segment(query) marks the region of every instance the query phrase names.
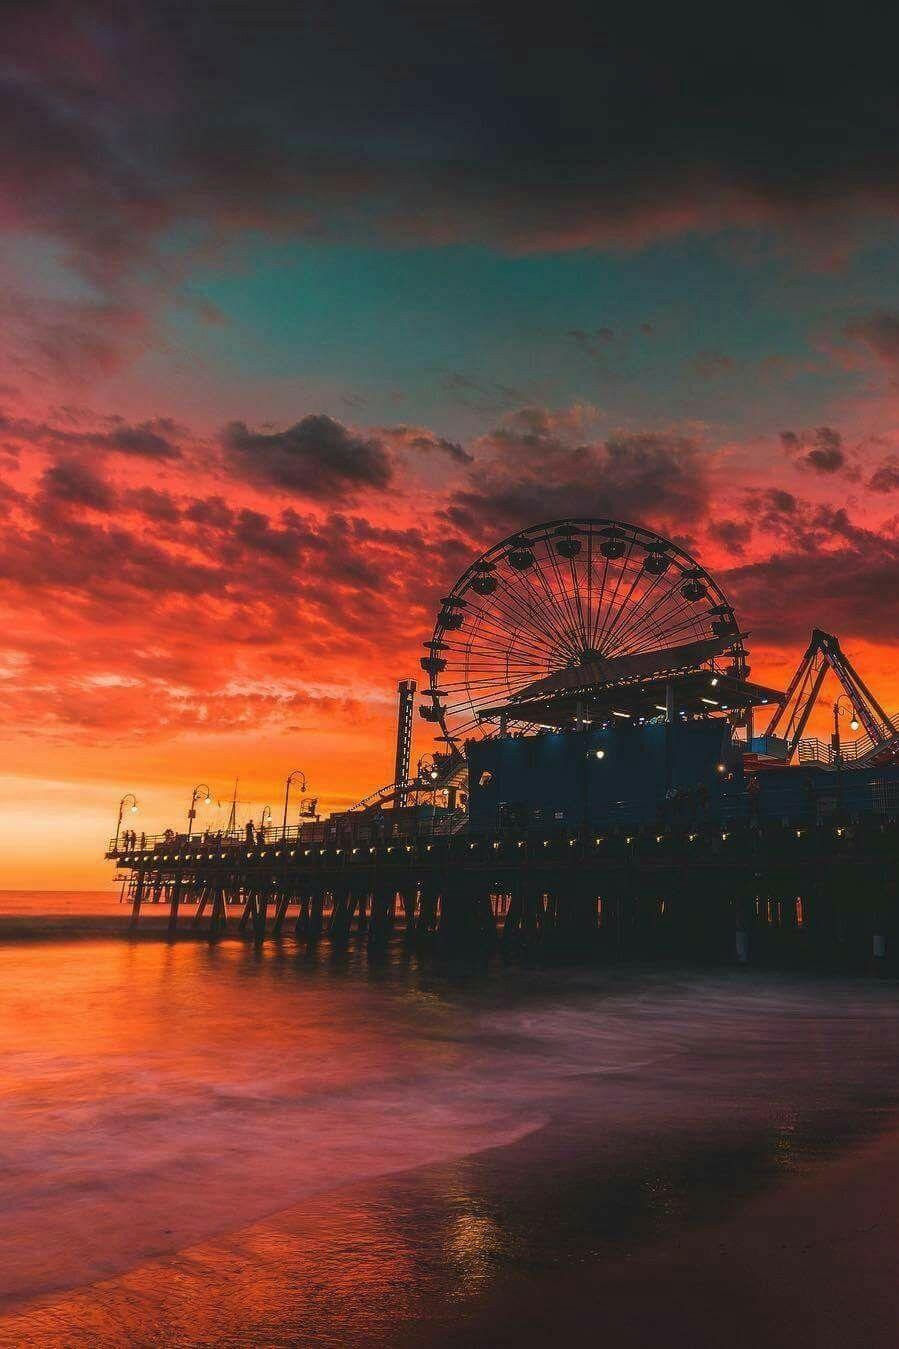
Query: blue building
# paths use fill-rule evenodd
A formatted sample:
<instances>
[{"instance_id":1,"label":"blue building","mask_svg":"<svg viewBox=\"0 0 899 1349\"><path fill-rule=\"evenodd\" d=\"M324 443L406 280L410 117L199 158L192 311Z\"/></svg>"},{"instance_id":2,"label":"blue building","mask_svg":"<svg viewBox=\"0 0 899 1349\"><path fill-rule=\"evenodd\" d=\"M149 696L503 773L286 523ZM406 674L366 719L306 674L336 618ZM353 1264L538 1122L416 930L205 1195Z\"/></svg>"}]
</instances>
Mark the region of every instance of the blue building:
<instances>
[{"instance_id":1,"label":"blue building","mask_svg":"<svg viewBox=\"0 0 899 1349\"><path fill-rule=\"evenodd\" d=\"M820 764L746 764L746 742L736 739L726 719L615 725L605 728L496 737L468 743L470 823L474 832L488 832L503 828L598 829L617 825L675 827L708 821L730 821L751 817L809 824L836 814L847 819L875 816L894 817L899 813L899 764L833 767Z\"/></svg>"},{"instance_id":2,"label":"blue building","mask_svg":"<svg viewBox=\"0 0 899 1349\"><path fill-rule=\"evenodd\" d=\"M574 827L604 827L616 823L637 825L699 813L715 818L734 810L744 791L741 761L745 744L733 741L730 724L721 719L687 721L615 724L603 729L545 731L530 735L502 736L468 743L470 825L476 830L488 830L512 823L521 827L552 823Z\"/></svg>"}]
</instances>

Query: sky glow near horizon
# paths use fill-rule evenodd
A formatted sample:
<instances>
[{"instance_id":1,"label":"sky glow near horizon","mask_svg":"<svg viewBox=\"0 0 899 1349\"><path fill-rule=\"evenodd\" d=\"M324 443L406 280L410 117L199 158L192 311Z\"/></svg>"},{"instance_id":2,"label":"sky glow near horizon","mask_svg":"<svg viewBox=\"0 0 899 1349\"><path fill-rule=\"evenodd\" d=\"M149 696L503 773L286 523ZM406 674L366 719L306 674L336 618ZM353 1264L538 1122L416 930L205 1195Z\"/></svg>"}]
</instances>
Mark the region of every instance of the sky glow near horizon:
<instances>
[{"instance_id":1,"label":"sky glow near horizon","mask_svg":"<svg viewBox=\"0 0 899 1349\"><path fill-rule=\"evenodd\" d=\"M101 855L122 791L136 791L148 831L182 821L195 781L226 802L239 775L241 800L279 816L285 775L299 766L326 810L346 804L390 779L396 679L413 676L440 597L481 549L520 526L569 514L609 515L655 528L696 552L728 592L751 639L754 678L783 686L816 625L834 632L891 711L899 708L894 650L899 572L899 104L889 55L838 29L782 31L776 50L752 35L737 55L722 30L639 30L585 8L562 6L550 27L517 6L273 6L77 4L7 5L2 18L0 448L0 683L5 751L0 786L0 886L93 886L109 880Z\"/></svg>"}]
</instances>

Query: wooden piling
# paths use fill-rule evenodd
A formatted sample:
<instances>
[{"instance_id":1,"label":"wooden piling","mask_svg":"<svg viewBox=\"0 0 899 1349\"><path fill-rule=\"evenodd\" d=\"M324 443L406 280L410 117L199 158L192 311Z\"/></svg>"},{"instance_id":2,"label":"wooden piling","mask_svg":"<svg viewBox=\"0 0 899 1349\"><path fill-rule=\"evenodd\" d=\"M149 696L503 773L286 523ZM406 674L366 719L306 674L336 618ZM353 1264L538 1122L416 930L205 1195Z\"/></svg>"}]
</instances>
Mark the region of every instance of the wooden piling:
<instances>
[{"instance_id":1,"label":"wooden piling","mask_svg":"<svg viewBox=\"0 0 899 1349\"><path fill-rule=\"evenodd\" d=\"M276 910L271 934L275 937L280 937L287 912L293 896L292 890L285 880L277 899Z\"/></svg>"},{"instance_id":2,"label":"wooden piling","mask_svg":"<svg viewBox=\"0 0 899 1349\"><path fill-rule=\"evenodd\" d=\"M256 903L253 918L254 935L257 942L264 940L266 930L267 912L272 885L272 877L266 877L256 892Z\"/></svg>"},{"instance_id":3,"label":"wooden piling","mask_svg":"<svg viewBox=\"0 0 899 1349\"><path fill-rule=\"evenodd\" d=\"M201 885L197 898L197 907L193 919L192 926L196 928L200 923L208 903L210 896L210 883L206 882Z\"/></svg>"},{"instance_id":4,"label":"wooden piling","mask_svg":"<svg viewBox=\"0 0 899 1349\"><path fill-rule=\"evenodd\" d=\"M183 872L178 872L175 877L171 890L170 899L170 912L168 924L168 930L173 933L176 931L178 922L178 915L182 892L183 884Z\"/></svg>"},{"instance_id":5,"label":"wooden piling","mask_svg":"<svg viewBox=\"0 0 899 1349\"><path fill-rule=\"evenodd\" d=\"M142 866L138 871L132 904L132 909L130 923L132 929L137 927L139 919L145 884L145 871Z\"/></svg>"},{"instance_id":6,"label":"wooden piling","mask_svg":"<svg viewBox=\"0 0 899 1349\"><path fill-rule=\"evenodd\" d=\"M224 899L224 890L221 881L217 881L213 886L212 910L210 924L210 935L214 937L227 929L227 917Z\"/></svg>"},{"instance_id":7,"label":"wooden piling","mask_svg":"<svg viewBox=\"0 0 899 1349\"><path fill-rule=\"evenodd\" d=\"M298 910L294 928L294 934L297 939L302 939L308 935L309 925L310 898L308 893L304 890L300 895L298 901Z\"/></svg>"}]
</instances>

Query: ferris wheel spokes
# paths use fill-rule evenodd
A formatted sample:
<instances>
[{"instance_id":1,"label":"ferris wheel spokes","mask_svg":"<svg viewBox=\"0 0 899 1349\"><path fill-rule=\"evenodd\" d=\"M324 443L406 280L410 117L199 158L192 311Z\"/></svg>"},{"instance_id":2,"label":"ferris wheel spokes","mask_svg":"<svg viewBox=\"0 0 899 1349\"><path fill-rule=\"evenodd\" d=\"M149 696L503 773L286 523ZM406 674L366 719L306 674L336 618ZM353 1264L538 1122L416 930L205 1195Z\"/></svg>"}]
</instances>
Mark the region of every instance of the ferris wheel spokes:
<instances>
[{"instance_id":1,"label":"ferris wheel spokes","mask_svg":"<svg viewBox=\"0 0 899 1349\"><path fill-rule=\"evenodd\" d=\"M680 645L686 640L721 639L734 615L724 595L712 579L682 548L643 528L609 520L578 518L529 527L487 550L466 571L443 602L423 666L431 676L425 716L439 725L447 745L458 750L464 736L488 733L478 714L503 702L544 676L601 656L607 659ZM734 626L732 656L745 667L745 654Z\"/></svg>"}]
</instances>

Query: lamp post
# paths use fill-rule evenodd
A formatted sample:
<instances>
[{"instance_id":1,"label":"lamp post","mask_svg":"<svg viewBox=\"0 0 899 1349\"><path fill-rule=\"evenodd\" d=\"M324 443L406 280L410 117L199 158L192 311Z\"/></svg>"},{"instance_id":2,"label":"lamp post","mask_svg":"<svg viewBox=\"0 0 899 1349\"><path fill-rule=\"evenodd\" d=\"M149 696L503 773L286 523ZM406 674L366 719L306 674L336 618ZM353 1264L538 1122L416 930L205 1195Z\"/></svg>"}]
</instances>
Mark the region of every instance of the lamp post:
<instances>
[{"instance_id":1,"label":"lamp post","mask_svg":"<svg viewBox=\"0 0 899 1349\"><path fill-rule=\"evenodd\" d=\"M842 710L839 704L849 696L842 692L833 703L834 726L832 741L835 763L840 764L842 757L839 724L839 718ZM859 730L859 720L853 707L850 722L850 728L854 731Z\"/></svg>"},{"instance_id":2,"label":"lamp post","mask_svg":"<svg viewBox=\"0 0 899 1349\"><path fill-rule=\"evenodd\" d=\"M260 830L261 840L265 842L265 831L271 820L271 807L267 805L263 807L260 819Z\"/></svg>"},{"instance_id":3,"label":"lamp post","mask_svg":"<svg viewBox=\"0 0 899 1349\"><path fill-rule=\"evenodd\" d=\"M202 794L205 805L209 805L212 801L211 792L207 784L202 783L194 787L192 794L188 814L188 821L187 838L190 839L192 832L193 823L196 815L196 805Z\"/></svg>"},{"instance_id":4,"label":"lamp post","mask_svg":"<svg viewBox=\"0 0 899 1349\"><path fill-rule=\"evenodd\" d=\"M307 782L305 774L302 770L293 770L286 779L282 828L282 839L286 837L287 827L289 795L292 783L298 778L301 779L301 793L305 794L307 790Z\"/></svg>"},{"instance_id":5,"label":"lamp post","mask_svg":"<svg viewBox=\"0 0 899 1349\"><path fill-rule=\"evenodd\" d=\"M439 777L439 772L431 754L426 753L419 757L416 768L416 778L418 782L427 785L435 783ZM435 786L432 790L436 790Z\"/></svg>"},{"instance_id":6,"label":"lamp post","mask_svg":"<svg viewBox=\"0 0 899 1349\"><path fill-rule=\"evenodd\" d=\"M432 755L427 753L419 756L416 767L416 785L419 789L423 786L430 790L432 811L431 822L431 835L433 836L435 821L435 801L439 771ZM418 833L419 823L419 814L416 810L416 833Z\"/></svg>"},{"instance_id":7,"label":"lamp post","mask_svg":"<svg viewBox=\"0 0 899 1349\"><path fill-rule=\"evenodd\" d=\"M137 800L134 794L129 792L124 795L120 802L119 806L116 831L113 851L118 852L118 843L124 809L126 804L130 799L131 804L130 809L132 813L137 812L138 808Z\"/></svg>"},{"instance_id":8,"label":"lamp post","mask_svg":"<svg viewBox=\"0 0 899 1349\"><path fill-rule=\"evenodd\" d=\"M589 823L590 815L590 768L591 762L600 762L606 758L606 750L600 746L595 746L583 752L582 759L583 791L582 800L582 828L586 831Z\"/></svg>"}]
</instances>

